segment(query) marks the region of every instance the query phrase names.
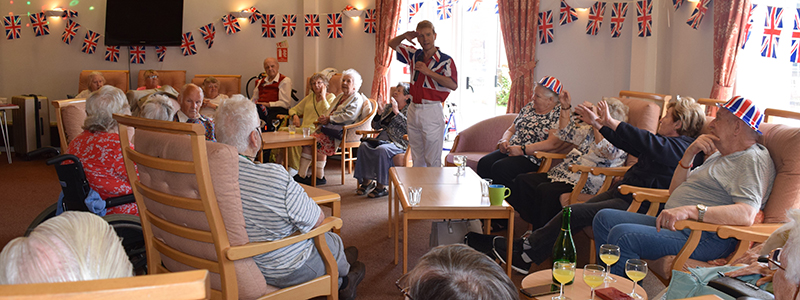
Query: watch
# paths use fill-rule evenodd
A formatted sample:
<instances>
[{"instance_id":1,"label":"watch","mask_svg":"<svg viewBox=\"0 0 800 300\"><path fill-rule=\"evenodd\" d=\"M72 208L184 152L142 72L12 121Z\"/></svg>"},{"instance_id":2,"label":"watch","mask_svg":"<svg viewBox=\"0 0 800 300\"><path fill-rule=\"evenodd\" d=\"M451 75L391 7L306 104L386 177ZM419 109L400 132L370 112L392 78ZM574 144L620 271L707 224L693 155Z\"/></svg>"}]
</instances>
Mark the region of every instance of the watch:
<instances>
[{"instance_id":1,"label":"watch","mask_svg":"<svg viewBox=\"0 0 800 300\"><path fill-rule=\"evenodd\" d=\"M522 146L521 144L521 149L523 153L523 155L526 155L526 146L524 143Z\"/></svg>"},{"instance_id":2,"label":"watch","mask_svg":"<svg viewBox=\"0 0 800 300\"><path fill-rule=\"evenodd\" d=\"M697 204L696 207L698 211L698 217L697 221L702 222L703 222L704 216L707 210L707 206L702 204Z\"/></svg>"}]
</instances>

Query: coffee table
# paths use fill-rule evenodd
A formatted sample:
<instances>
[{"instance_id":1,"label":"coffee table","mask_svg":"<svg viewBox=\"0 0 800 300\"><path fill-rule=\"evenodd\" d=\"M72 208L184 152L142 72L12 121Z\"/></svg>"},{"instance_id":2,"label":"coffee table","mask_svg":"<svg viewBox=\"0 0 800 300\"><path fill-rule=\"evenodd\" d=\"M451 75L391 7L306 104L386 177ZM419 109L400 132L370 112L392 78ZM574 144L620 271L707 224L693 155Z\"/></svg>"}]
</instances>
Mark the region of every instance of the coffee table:
<instances>
[{"instance_id":1,"label":"coffee table","mask_svg":"<svg viewBox=\"0 0 800 300\"><path fill-rule=\"evenodd\" d=\"M583 280L583 268L576 268L575 273L574 284L564 286L564 295L574 300L582 300L589 299L591 289ZM552 283L552 269L538 271L525 277L520 284L522 289ZM618 281L597 287L598 289L608 287L613 287L627 294L633 286L633 282L626 278L612 274L609 275ZM528 299L549 300L554 296L558 295L558 293L545 295L538 297L530 298L520 293L521 299ZM636 293L642 296L643 300L647 300L647 295L645 291L640 285L636 285ZM594 300L601 300L596 294Z\"/></svg>"},{"instance_id":2,"label":"coffee table","mask_svg":"<svg viewBox=\"0 0 800 300\"><path fill-rule=\"evenodd\" d=\"M303 146L311 146L313 150L312 153L312 163L311 168L312 186L316 186L316 162L317 164L316 138L312 135L305 137L301 134L291 134L287 131L276 131L272 132L262 132L262 150L283 148L287 150L285 153L288 153L288 147ZM284 163L283 163L287 170L289 169L288 162L288 155L284 155ZM263 153L259 151L259 160L263 162Z\"/></svg>"},{"instance_id":3,"label":"coffee table","mask_svg":"<svg viewBox=\"0 0 800 300\"><path fill-rule=\"evenodd\" d=\"M512 249L515 210L505 201L502 206L492 206L481 201L481 178L468 167L464 176L454 176L457 167L424 168L404 167L394 167L390 169L389 195L389 220L391 225L390 234L394 236L395 250L394 264L398 264L400 211L402 207L403 245L403 274L407 273L408 233L408 220L415 219L485 219L484 226L486 234L490 233L490 219L508 219L507 249ZM415 206L409 205L407 197L407 187L422 187L421 202ZM506 261L511 262L511 251L508 251ZM511 265L507 264L507 275L511 275ZM394 205L394 215L391 209Z\"/></svg>"}]
</instances>

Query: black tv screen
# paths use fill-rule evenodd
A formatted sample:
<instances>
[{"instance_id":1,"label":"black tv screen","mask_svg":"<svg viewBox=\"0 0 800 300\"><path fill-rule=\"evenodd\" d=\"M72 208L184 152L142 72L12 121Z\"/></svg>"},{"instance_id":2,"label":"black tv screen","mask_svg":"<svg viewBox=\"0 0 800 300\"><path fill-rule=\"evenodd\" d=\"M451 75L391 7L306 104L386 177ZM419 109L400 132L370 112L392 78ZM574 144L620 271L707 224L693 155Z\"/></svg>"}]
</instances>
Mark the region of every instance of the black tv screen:
<instances>
[{"instance_id":1,"label":"black tv screen","mask_svg":"<svg viewBox=\"0 0 800 300\"><path fill-rule=\"evenodd\" d=\"M145 45L156 46L178 46L181 42L183 15L183 0L108 0L106 4L105 45L124 46L141 46Z\"/></svg>"}]
</instances>

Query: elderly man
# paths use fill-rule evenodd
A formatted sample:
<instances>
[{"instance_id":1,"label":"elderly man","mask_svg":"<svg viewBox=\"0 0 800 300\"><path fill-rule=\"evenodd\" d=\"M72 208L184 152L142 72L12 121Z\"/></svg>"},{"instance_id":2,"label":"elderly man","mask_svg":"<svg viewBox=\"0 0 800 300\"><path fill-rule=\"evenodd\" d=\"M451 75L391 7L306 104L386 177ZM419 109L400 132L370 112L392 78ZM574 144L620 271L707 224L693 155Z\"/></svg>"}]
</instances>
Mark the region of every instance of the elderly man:
<instances>
[{"instance_id":1,"label":"elderly man","mask_svg":"<svg viewBox=\"0 0 800 300\"><path fill-rule=\"evenodd\" d=\"M212 141L216 141L215 132L215 126L214 121L200 114L199 111L202 105L204 96L201 88L194 84L189 83L183 86L179 95L178 96L178 102L180 106L180 110L176 112L173 120L179 122L193 123L202 124L205 128L206 132L205 134L206 140Z\"/></svg>"},{"instance_id":2,"label":"elderly man","mask_svg":"<svg viewBox=\"0 0 800 300\"><path fill-rule=\"evenodd\" d=\"M593 222L594 235L597 246L608 243L620 246L621 252L620 262L635 258L654 259L678 253L688 238L689 230L676 231L674 226L677 221L689 219L708 223L726 225L752 225L758 212L766 202L776 174L775 167L767 149L756 142L760 135L759 126L763 118L762 112L751 100L736 96L721 106L716 119L709 124L711 132L700 136L688 147L674 172L670 186L671 194L664 210L656 217L610 209L599 211ZM714 233L704 232L698 245L691 258L704 261L725 257L735 249L737 239L722 239ZM695 156L700 152L713 154L700 166L690 171ZM618 275L624 275L625 263L619 263L611 266L611 272Z\"/></svg>"},{"instance_id":3,"label":"elderly man","mask_svg":"<svg viewBox=\"0 0 800 300\"><path fill-rule=\"evenodd\" d=\"M259 105L259 117L266 122L266 131L275 131L277 128L273 126L272 121L279 114L288 115L288 110L296 104L291 95L292 89L292 80L279 72L279 64L275 58L269 57L264 60L263 65L266 75L266 77L259 79L256 83L253 96L251 100Z\"/></svg>"},{"instance_id":4,"label":"elderly man","mask_svg":"<svg viewBox=\"0 0 800 300\"><path fill-rule=\"evenodd\" d=\"M97 90L104 85L106 81L102 73L97 71L92 71L86 79L88 88L84 90L79 93L75 98L87 98L93 92Z\"/></svg>"},{"instance_id":5,"label":"elderly man","mask_svg":"<svg viewBox=\"0 0 800 300\"><path fill-rule=\"evenodd\" d=\"M221 104L217 111L217 118L220 134L220 142L236 147L239 154L239 179L246 230L250 241L273 241L282 239L298 231L306 233L323 223L324 215L320 208L290 176L282 166L275 164L257 164L253 161L261 146L261 133L255 105L241 95L235 95ZM305 240L275 251L255 256L254 259L269 285L287 287L308 281L325 272L325 266L312 240ZM336 259L340 277L339 299L354 299L357 284L364 278L365 265L357 260L358 253L355 247L344 249L341 237L328 231L325 235L328 246Z\"/></svg>"}]
</instances>

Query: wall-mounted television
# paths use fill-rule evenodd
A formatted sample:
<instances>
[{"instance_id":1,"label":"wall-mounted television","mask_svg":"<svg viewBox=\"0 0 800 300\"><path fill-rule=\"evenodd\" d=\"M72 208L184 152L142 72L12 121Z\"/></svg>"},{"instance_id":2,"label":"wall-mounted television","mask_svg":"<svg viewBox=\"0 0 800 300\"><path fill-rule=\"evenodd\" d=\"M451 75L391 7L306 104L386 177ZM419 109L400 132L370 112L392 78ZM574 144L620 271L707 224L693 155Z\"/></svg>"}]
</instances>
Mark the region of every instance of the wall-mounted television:
<instances>
[{"instance_id":1,"label":"wall-mounted television","mask_svg":"<svg viewBox=\"0 0 800 300\"><path fill-rule=\"evenodd\" d=\"M108 0L106 4L105 45L124 46L178 46L181 42L183 19L183 0Z\"/></svg>"}]
</instances>

